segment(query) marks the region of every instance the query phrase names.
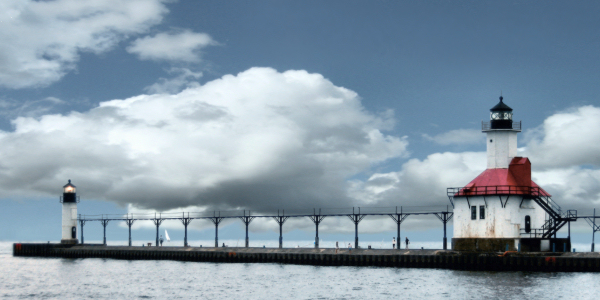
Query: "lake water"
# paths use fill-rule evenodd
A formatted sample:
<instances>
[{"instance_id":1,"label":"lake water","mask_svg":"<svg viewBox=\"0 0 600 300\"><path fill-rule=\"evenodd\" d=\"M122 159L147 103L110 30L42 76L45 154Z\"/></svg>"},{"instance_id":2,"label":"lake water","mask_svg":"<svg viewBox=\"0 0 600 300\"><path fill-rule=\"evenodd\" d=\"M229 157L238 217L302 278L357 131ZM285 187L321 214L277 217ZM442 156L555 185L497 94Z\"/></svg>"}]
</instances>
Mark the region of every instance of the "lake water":
<instances>
[{"instance_id":1,"label":"lake water","mask_svg":"<svg viewBox=\"0 0 600 300\"><path fill-rule=\"evenodd\" d=\"M0 241L0 299L7 299L393 299L583 299L597 298L600 290L600 273L551 273L456 271L448 270L368 267L332 267L243 263L237 264L161 261L136 261L101 259L24 258L12 256L12 243Z\"/></svg>"}]
</instances>

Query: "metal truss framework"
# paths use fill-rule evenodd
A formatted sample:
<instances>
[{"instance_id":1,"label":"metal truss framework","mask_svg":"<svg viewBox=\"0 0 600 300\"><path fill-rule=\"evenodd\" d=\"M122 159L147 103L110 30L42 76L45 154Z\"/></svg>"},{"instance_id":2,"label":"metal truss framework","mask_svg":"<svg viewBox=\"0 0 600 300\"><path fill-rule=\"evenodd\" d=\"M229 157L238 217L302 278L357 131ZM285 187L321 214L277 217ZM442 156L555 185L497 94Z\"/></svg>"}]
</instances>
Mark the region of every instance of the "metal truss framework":
<instances>
[{"instance_id":1,"label":"metal truss framework","mask_svg":"<svg viewBox=\"0 0 600 300\"><path fill-rule=\"evenodd\" d=\"M435 215L444 223L444 249L446 249L446 223L451 220L453 215L448 206L444 210L439 206L417 206L418 210L411 206L408 212L403 212L403 207L400 207L400 213L397 206L394 211L390 212L383 211L375 212L361 212L360 206L356 209L352 206L352 213L322 213L321 209L313 209L313 214L292 214L286 215L284 210L282 214L272 215L267 214L261 215L251 215L250 211L242 210L242 215L230 214L222 216L220 211L214 211L212 216L201 213L194 213L186 212L174 214L156 214L152 215L144 214L137 215L133 214L119 215L99 215L89 216L80 214L78 218L81 228L81 237L82 245L84 242L83 227L87 222L94 221L98 221L103 225L104 233L104 244L106 244L106 227L110 221L124 221L128 225L129 233L129 244L131 247L131 227L134 222L139 221L152 221L156 227L156 246L160 245L159 242L159 228L163 221L168 220L179 220L185 227L184 246L188 246L187 226L195 219L211 220L215 226L215 247L219 247L218 238L218 226L225 219L240 219L245 225L245 247L249 247L249 239L248 232L249 224L256 218L272 218L278 223L280 231L279 240L279 247L283 248L283 234L282 225L290 218L308 218L314 222L316 231L315 240L315 248L319 248L319 242L318 227L325 217L348 217L355 225L355 247L359 248L358 237L358 224L367 216L389 216L397 223L398 249L400 244L400 224L410 215ZM366 208L372 210L377 208Z\"/></svg>"}]
</instances>

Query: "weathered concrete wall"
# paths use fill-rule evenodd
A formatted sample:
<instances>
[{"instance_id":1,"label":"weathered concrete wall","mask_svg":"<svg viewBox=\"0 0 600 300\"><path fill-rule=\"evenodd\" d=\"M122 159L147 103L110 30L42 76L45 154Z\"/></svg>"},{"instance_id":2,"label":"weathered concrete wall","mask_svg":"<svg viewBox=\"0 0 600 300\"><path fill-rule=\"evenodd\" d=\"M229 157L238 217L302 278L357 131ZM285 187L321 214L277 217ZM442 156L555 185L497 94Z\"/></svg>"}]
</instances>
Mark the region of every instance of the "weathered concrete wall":
<instances>
[{"instance_id":1,"label":"weathered concrete wall","mask_svg":"<svg viewBox=\"0 0 600 300\"><path fill-rule=\"evenodd\" d=\"M531 229L541 228L545 222L546 213L532 200L526 198L523 202L523 197L518 195L504 196L493 195L489 196L476 196L468 197L458 197L454 198L454 224L453 237L458 238L521 238L520 229L525 227L525 215L531 216ZM472 205L476 207L477 212L475 221L471 219L471 209ZM485 209L485 218L481 220L480 208L482 205Z\"/></svg>"},{"instance_id":2,"label":"weathered concrete wall","mask_svg":"<svg viewBox=\"0 0 600 300\"><path fill-rule=\"evenodd\" d=\"M244 263L276 263L333 266L369 266L454 269L458 270L537 271L575 271L600 272L600 255L593 253L587 255L568 253L551 255L547 253L506 253L502 256L497 253L486 253L433 250L375 250L361 249L349 251L343 250L336 254L334 249L313 249L237 248L195 248L173 247L125 247L103 246L69 246L52 244L13 244L13 256L55 257L75 259L80 258L107 258L131 260L171 260L205 262Z\"/></svg>"},{"instance_id":3,"label":"weathered concrete wall","mask_svg":"<svg viewBox=\"0 0 600 300\"><path fill-rule=\"evenodd\" d=\"M518 248L518 242L513 238L452 238L452 249L456 251L495 251L499 252L508 251L516 251ZM508 246L508 249L505 248Z\"/></svg>"}]
</instances>

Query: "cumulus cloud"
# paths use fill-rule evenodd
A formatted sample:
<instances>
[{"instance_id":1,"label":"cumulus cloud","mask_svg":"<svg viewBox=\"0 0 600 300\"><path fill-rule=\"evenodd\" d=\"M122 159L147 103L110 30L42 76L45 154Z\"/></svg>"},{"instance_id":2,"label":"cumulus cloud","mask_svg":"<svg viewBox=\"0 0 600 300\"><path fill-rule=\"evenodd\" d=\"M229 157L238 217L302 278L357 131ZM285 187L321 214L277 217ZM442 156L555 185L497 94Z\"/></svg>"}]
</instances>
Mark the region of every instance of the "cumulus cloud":
<instances>
[{"instance_id":1,"label":"cumulus cloud","mask_svg":"<svg viewBox=\"0 0 600 300\"><path fill-rule=\"evenodd\" d=\"M480 130L464 129L459 129L446 132L433 136L426 134L422 134L422 137L427 140L437 143L441 145L450 145L455 144L459 145L470 144L483 144L485 140Z\"/></svg>"},{"instance_id":2,"label":"cumulus cloud","mask_svg":"<svg viewBox=\"0 0 600 300\"><path fill-rule=\"evenodd\" d=\"M525 154L536 159L531 162L539 168L567 167L582 165L590 165L596 167L600 166L600 123L600 108L593 106L582 106L584 107L573 108L567 111L557 113L547 118L542 125L525 133L527 144Z\"/></svg>"},{"instance_id":3,"label":"cumulus cloud","mask_svg":"<svg viewBox=\"0 0 600 300\"><path fill-rule=\"evenodd\" d=\"M600 206L600 170L583 168L579 166L564 168L556 168L533 172L532 177L542 187L552 194L552 198L564 209L575 209L579 210L584 214L590 213L591 208Z\"/></svg>"},{"instance_id":4,"label":"cumulus cloud","mask_svg":"<svg viewBox=\"0 0 600 300\"><path fill-rule=\"evenodd\" d=\"M172 33L159 33L151 37L145 37L135 40L127 49L128 53L136 54L141 60L162 60L178 62L198 62L201 60L200 55L200 50L208 46L218 44L208 34L202 33L196 33L189 30L183 30L182 32Z\"/></svg>"},{"instance_id":5,"label":"cumulus cloud","mask_svg":"<svg viewBox=\"0 0 600 300\"><path fill-rule=\"evenodd\" d=\"M57 195L66 179L72 179L83 199L90 198L103 199L161 211L184 207L194 207L203 210L251 209L257 211L296 210L315 207L345 207L354 205L357 200L346 195L347 179L388 159L406 155L407 139L384 134L395 125L389 113L378 115L365 111L357 94L350 90L336 86L320 75L299 71L278 72L268 68L254 68L236 75L228 75L200 86L189 88L176 95L161 94L141 95L127 99L102 102L98 107L86 112L74 112L64 115L45 115L39 118L21 117L13 120L14 132L0 132L0 196L36 191L44 195Z\"/></svg>"},{"instance_id":6,"label":"cumulus cloud","mask_svg":"<svg viewBox=\"0 0 600 300\"><path fill-rule=\"evenodd\" d=\"M17 88L45 86L57 81L68 72L74 69L80 52L100 53L108 50L128 35L142 33L161 21L163 16L167 11L161 0L97 0L81 1L73 0L39 1L5 0L0 2L0 23L2 27L0 31L0 85L9 88Z\"/></svg>"}]
</instances>

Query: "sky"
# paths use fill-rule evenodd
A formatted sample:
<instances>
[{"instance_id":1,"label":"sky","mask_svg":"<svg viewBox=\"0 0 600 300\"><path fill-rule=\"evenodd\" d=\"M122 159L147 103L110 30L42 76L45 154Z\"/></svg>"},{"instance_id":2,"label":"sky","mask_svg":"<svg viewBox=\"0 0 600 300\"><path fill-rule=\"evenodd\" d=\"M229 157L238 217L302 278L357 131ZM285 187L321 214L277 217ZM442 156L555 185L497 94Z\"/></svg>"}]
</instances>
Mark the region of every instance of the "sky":
<instances>
[{"instance_id":1,"label":"sky","mask_svg":"<svg viewBox=\"0 0 600 300\"><path fill-rule=\"evenodd\" d=\"M72 0L38 1L8 0L0 2L0 224L5 229L0 240L59 240L61 204L57 201L68 178L78 187L80 214L203 212L249 210L257 214L285 210L289 213L334 209L447 206L446 187L464 186L485 169L485 139L480 123L489 119L489 111L502 95L524 130L519 134L519 154L531 158L534 181L551 193L560 206L587 214L600 203L600 18L600 4L596 1L248 1ZM409 218L402 227L418 236L441 231L441 222L432 217ZM395 233L395 224L391 220L372 218L361 222L361 232L377 238ZM319 230L335 237L353 232L351 221L329 217ZM292 220L283 229L300 238L312 236L314 225L309 220ZM251 223L252 234L276 238L277 223L264 220ZM214 227L209 222L192 222L191 229L210 240ZM153 224L139 222L134 229L151 236ZM229 222L230 235L242 235L240 222ZM573 226L575 232L591 233L590 227L582 221ZM113 236L123 237L124 224L110 226ZM180 233L181 224L164 225ZM94 224L92 239L100 231Z\"/></svg>"}]
</instances>

